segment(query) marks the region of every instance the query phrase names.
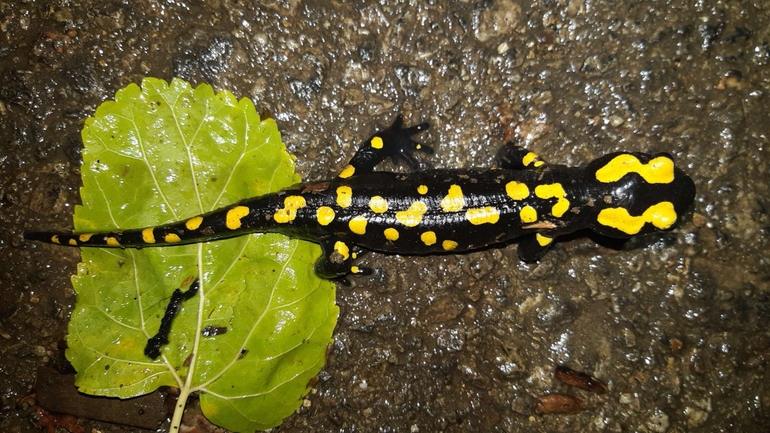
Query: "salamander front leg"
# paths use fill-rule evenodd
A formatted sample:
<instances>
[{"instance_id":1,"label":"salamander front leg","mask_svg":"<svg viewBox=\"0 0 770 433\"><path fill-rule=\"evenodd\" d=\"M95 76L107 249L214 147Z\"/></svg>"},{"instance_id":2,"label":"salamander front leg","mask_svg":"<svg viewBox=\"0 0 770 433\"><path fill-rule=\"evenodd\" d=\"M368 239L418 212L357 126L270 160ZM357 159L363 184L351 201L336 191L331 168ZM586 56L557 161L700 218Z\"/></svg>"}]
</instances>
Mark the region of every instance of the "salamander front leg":
<instances>
[{"instance_id":1,"label":"salamander front leg","mask_svg":"<svg viewBox=\"0 0 770 433\"><path fill-rule=\"evenodd\" d=\"M519 146L512 140L503 145L498 152L497 159L499 167L505 169L514 169L518 170L538 168L544 165L546 162L535 153Z\"/></svg>"},{"instance_id":2,"label":"salamander front leg","mask_svg":"<svg viewBox=\"0 0 770 433\"><path fill-rule=\"evenodd\" d=\"M372 172L377 164L389 157L396 163L402 160L406 161L412 169L419 169L420 162L411 154L417 151L432 155L433 151L431 147L420 144L413 140L412 136L428 129L429 123L423 123L409 127L403 127L403 117L399 114L389 128L378 132L362 143L358 150L345 168L337 176L344 179L359 174Z\"/></svg>"},{"instance_id":3,"label":"salamander front leg","mask_svg":"<svg viewBox=\"0 0 770 433\"><path fill-rule=\"evenodd\" d=\"M371 273L371 269L353 265L353 260L359 257L362 253L355 247L351 247L344 242L338 239L328 239L321 242L321 247L324 255L316 262L315 269L317 275L323 278L332 279L343 277L349 274L359 274L366 275Z\"/></svg>"},{"instance_id":4,"label":"salamander front leg","mask_svg":"<svg viewBox=\"0 0 770 433\"><path fill-rule=\"evenodd\" d=\"M531 262L536 261L543 257L552 247L554 238L538 233L534 233L520 239L518 243L518 254L521 260L527 262Z\"/></svg>"}]
</instances>

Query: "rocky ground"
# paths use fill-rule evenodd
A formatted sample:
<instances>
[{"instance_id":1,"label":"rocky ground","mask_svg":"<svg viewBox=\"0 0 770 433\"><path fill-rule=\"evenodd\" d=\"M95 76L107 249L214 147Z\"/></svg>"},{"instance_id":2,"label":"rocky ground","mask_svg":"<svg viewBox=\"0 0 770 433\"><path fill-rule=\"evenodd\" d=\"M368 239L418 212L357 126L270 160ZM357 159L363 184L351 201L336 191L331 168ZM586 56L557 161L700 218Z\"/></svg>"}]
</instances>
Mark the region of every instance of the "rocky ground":
<instances>
[{"instance_id":1,"label":"rocky ground","mask_svg":"<svg viewBox=\"0 0 770 433\"><path fill-rule=\"evenodd\" d=\"M32 397L38 372L46 365L61 369L67 321L76 299L70 282L79 251L22 241L25 229L68 229L78 200L80 131L85 119L117 90L144 77L181 78L246 96L275 118L303 179L320 179L340 170L361 140L402 112L410 122L429 121L433 128L422 138L438 152L430 159L436 167L490 166L499 145L514 137L552 162L577 165L614 150L669 152L696 182L698 192L693 213L672 232L620 244L578 236L562 243L539 263L521 264L512 245L464 255L405 257L368 254L362 262L379 270L338 289L340 318L329 360L303 407L280 427L279 431L404 432L462 431L597 432L765 431L770 423L770 267L768 263L769 189L770 10L761 2L649 2L538 1L422 2L226 1L0 1L0 359L1 431L33 432L41 422ZM535 415L535 398L555 391L585 398L585 408L576 415ZM558 364L587 372L607 382L609 392L596 395L560 384L552 376ZM137 428L76 418L84 431L124 432ZM192 406L186 424L207 432Z\"/></svg>"}]
</instances>

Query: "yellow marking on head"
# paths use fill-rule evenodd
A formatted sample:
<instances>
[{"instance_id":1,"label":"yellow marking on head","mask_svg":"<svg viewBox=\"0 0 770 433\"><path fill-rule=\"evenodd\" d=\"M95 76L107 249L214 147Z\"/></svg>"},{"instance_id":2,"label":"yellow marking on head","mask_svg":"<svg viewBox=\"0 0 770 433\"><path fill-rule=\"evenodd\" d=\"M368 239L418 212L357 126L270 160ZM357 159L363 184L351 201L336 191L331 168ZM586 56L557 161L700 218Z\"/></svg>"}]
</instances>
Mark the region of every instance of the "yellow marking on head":
<instances>
[{"instance_id":1,"label":"yellow marking on head","mask_svg":"<svg viewBox=\"0 0 770 433\"><path fill-rule=\"evenodd\" d=\"M181 241L181 239L177 234L171 233L170 234L166 234L164 237L164 241L167 243L177 243Z\"/></svg>"},{"instance_id":2,"label":"yellow marking on head","mask_svg":"<svg viewBox=\"0 0 770 433\"><path fill-rule=\"evenodd\" d=\"M335 216L335 212L332 208L325 206L320 206L316 211L316 217L320 225L325 226L329 224L334 220Z\"/></svg>"},{"instance_id":3,"label":"yellow marking on head","mask_svg":"<svg viewBox=\"0 0 770 433\"><path fill-rule=\"evenodd\" d=\"M276 222L281 223L287 223L292 222L296 218L297 210L306 206L306 201L304 197L296 195L286 196L284 200L284 207L276 211L273 217Z\"/></svg>"},{"instance_id":4,"label":"yellow marking on head","mask_svg":"<svg viewBox=\"0 0 770 433\"><path fill-rule=\"evenodd\" d=\"M544 247L550 244L553 240L553 238L545 236L539 233L536 233L535 237L537 242L540 246Z\"/></svg>"},{"instance_id":5,"label":"yellow marking on head","mask_svg":"<svg viewBox=\"0 0 770 433\"><path fill-rule=\"evenodd\" d=\"M199 228L203 221L203 217L197 216L186 221L185 225L188 230L195 230Z\"/></svg>"},{"instance_id":6,"label":"yellow marking on head","mask_svg":"<svg viewBox=\"0 0 770 433\"><path fill-rule=\"evenodd\" d=\"M383 147L383 142L382 138L378 136L374 136L371 140L370 143L373 149L382 149Z\"/></svg>"},{"instance_id":7,"label":"yellow marking on head","mask_svg":"<svg viewBox=\"0 0 770 433\"><path fill-rule=\"evenodd\" d=\"M427 231L427 232L422 233L420 237L421 241L427 246L429 246L433 245L437 242L437 238L435 232L431 231Z\"/></svg>"},{"instance_id":8,"label":"yellow marking on head","mask_svg":"<svg viewBox=\"0 0 770 433\"><path fill-rule=\"evenodd\" d=\"M142 238L145 243L152 244L156 242L156 240L154 234L154 228L150 227L151 228L146 228L142 230L141 234Z\"/></svg>"},{"instance_id":9,"label":"yellow marking on head","mask_svg":"<svg viewBox=\"0 0 770 433\"><path fill-rule=\"evenodd\" d=\"M399 233L396 229L392 228L388 228L384 230L384 235L387 240L392 241L396 241L399 237Z\"/></svg>"},{"instance_id":10,"label":"yellow marking on head","mask_svg":"<svg viewBox=\"0 0 770 433\"><path fill-rule=\"evenodd\" d=\"M523 223L532 223L536 221L538 217L537 212L532 206L527 205L523 207L520 211L520 218Z\"/></svg>"},{"instance_id":11,"label":"yellow marking on head","mask_svg":"<svg viewBox=\"0 0 770 433\"><path fill-rule=\"evenodd\" d=\"M342 208L346 208L350 206L352 202L352 189L348 186L341 186L336 189L337 194L336 203Z\"/></svg>"},{"instance_id":12,"label":"yellow marking on head","mask_svg":"<svg viewBox=\"0 0 770 433\"><path fill-rule=\"evenodd\" d=\"M57 235L53 235L51 238L51 242L55 244L60 244L59 236Z\"/></svg>"},{"instance_id":13,"label":"yellow marking on head","mask_svg":"<svg viewBox=\"0 0 770 433\"><path fill-rule=\"evenodd\" d=\"M339 174L338 177L343 179L351 177L355 172L355 167L351 165L347 165Z\"/></svg>"},{"instance_id":14,"label":"yellow marking on head","mask_svg":"<svg viewBox=\"0 0 770 433\"><path fill-rule=\"evenodd\" d=\"M68 244L72 246L77 246L77 242L74 238L70 238L68 241Z\"/></svg>"},{"instance_id":15,"label":"yellow marking on head","mask_svg":"<svg viewBox=\"0 0 770 433\"><path fill-rule=\"evenodd\" d=\"M550 184L538 185L535 189L535 195L540 198L543 199L557 198L557 203L552 207L551 214L559 219L569 208L570 203L568 199L566 199L566 192L560 183Z\"/></svg>"},{"instance_id":16,"label":"yellow marking on head","mask_svg":"<svg viewBox=\"0 0 770 433\"><path fill-rule=\"evenodd\" d=\"M462 209L465 205L465 199L460 186L452 184L449 189L448 194L441 200L441 208L446 212L456 212Z\"/></svg>"},{"instance_id":17,"label":"yellow marking on head","mask_svg":"<svg viewBox=\"0 0 770 433\"><path fill-rule=\"evenodd\" d=\"M479 225L487 223L494 224L498 222L500 214L499 210L494 207L489 206L481 208L472 208L467 210L466 214L466 218L471 224L475 225Z\"/></svg>"},{"instance_id":18,"label":"yellow marking on head","mask_svg":"<svg viewBox=\"0 0 770 433\"><path fill-rule=\"evenodd\" d=\"M226 227L231 230L235 230L241 227L241 219L246 216L249 212L249 208L245 206L237 206L227 211L226 218Z\"/></svg>"},{"instance_id":19,"label":"yellow marking on head","mask_svg":"<svg viewBox=\"0 0 770 433\"><path fill-rule=\"evenodd\" d=\"M427 212L427 206L424 202L420 201L415 201L410 205L409 209L403 211L397 212L395 216L397 221L404 225L408 227L414 227L418 225L422 220L423 215Z\"/></svg>"},{"instance_id":20,"label":"yellow marking on head","mask_svg":"<svg viewBox=\"0 0 770 433\"><path fill-rule=\"evenodd\" d=\"M349 222L349 228L352 232L356 234L361 235L365 234L366 230L367 222L366 218L362 216L357 216L352 218Z\"/></svg>"},{"instance_id":21,"label":"yellow marking on head","mask_svg":"<svg viewBox=\"0 0 770 433\"><path fill-rule=\"evenodd\" d=\"M528 152L522 159L522 163L525 167L529 165L538 158L537 154L533 152Z\"/></svg>"},{"instance_id":22,"label":"yellow marking on head","mask_svg":"<svg viewBox=\"0 0 770 433\"><path fill-rule=\"evenodd\" d=\"M535 160L534 167L539 167L543 165L544 165L544 161L540 160L536 161Z\"/></svg>"},{"instance_id":23,"label":"yellow marking on head","mask_svg":"<svg viewBox=\"0 0 770 433\"><path fill-rule=\"evenodd\" d=\"M529 196L529 189L526 184L515 181L511 181L506 184L506 192L509 197L514 200L523 200Z\"/></svg>"},{"instance_id":24,"label":"yellow marking on head","mask_svg":"<svg viewBox=\"0 0 770 433\"><path fill-rule=\"evenodd\" d=\"M425 185L421 185L419 186L418 186L417 190L420 195L424 195L427 194L428 190L428 187Z\"/></svg>"},{"instance_id":25,"label":"yellow marking on head","mask_svg":"<svg viewBox=\"0 0 770 433\"><path fill-rule=\"evenodd\" d=\"M647 182L653 184L664 184L671 183L674 179L674 162L669 158L665 156L660 156L650 160L647 164L642 164L635 155L626 154L622 154L617 156L605 165L596 171L595 175L597 180L604 183L608 183L617 181L629 173L637 173Z\"/></svg>"},{"instance_id":26,"label":"yellow marking on head","mask_svg":"<svg viewBox=\"0 0 770 433\"><path fill-rule=\"evenodd\" d=\"M80 234L78 237L80 242L88 242L93 235L93 234L88 233L90 234Z\"/></svg>"},{"instance_id":27,"label":"yellow marking on head","mask_svg":"<svg viewBox=\"0 0 770 433\"><path fill-rule=\"evenodd\" d=\"M458 243L454 241L450 240L446 240L442 242L442 248L446 251L450 251L455 249L458 245Z\"/></svg>"},{"instance_id":28,"label":"yellow marking on head","mask_svg":"<svg viewBox=\"0 0 770 433\"><path fill-rule=\"evenodd\" d=\"M108 237L106 240L106 245L116 247L120 246L120 244L116 238L114 237Z\"/></svg>"},{"instance_id":29,"label":"yellow marking on head","mask_svg":"<svg viewBox=\"0 0 770 433\"><path fill-rule=\"evenodd\" d=\"M375 213L385 213L388 209L388 203L383 197L379 196L372 196L369 202L369 206L371 210Z\"/></svg>"},{"instance_id":30,"label":"yellow marking on head","mask_svg":"<svg viewBox=\"0 0 770 433\"><path fill-rule=\"evenodd\" d=\"M674 206L671 202L665 201L654 205L645 210L641 216L631 216L625 208L609 208L601 210L598 215L597 220L600 224L617 229L627 234L632 235L637 234L643 227L645 223L650 223L657 228L663 230L667 229L673 226L677 219L677 215Z\"/></svg>"},{"instance_id":31,"label":"yellow marking on head","mask_svg":"<svg viewBox=\"0 0 770 433\"><path fill-rule=\"evenodd\" d=\"M341 255L343 260L347 260L349 257L349 248L346 243L345 243L341 241L337 241L334 245L334 251L339 254Z\"/></svg>"}]
</instances>

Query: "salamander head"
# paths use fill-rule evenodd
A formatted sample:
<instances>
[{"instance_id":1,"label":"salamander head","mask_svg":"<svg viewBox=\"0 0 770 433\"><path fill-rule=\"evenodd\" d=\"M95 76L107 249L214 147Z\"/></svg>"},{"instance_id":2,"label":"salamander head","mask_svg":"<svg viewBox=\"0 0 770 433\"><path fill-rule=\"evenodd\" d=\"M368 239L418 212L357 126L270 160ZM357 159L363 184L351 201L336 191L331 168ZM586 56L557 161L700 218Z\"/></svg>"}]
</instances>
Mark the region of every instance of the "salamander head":
<instances>
[{"instance_id":1,"label":"salamander head","mask_svg":"<svg viewBox=\"0 0 770 433\"><path fill-rule=\"evenodd\" d=\"M589 228L600 235L622 238L654 231L670 229L682 218L682 214L692 205L695 194L694 182L681 170L675 166L671 156L664 153L653 155L642 153L613 153L594 160L586 168L585 177L589 186L588 193L596 199L588 220Z\"/></svg>"}]
</instances>

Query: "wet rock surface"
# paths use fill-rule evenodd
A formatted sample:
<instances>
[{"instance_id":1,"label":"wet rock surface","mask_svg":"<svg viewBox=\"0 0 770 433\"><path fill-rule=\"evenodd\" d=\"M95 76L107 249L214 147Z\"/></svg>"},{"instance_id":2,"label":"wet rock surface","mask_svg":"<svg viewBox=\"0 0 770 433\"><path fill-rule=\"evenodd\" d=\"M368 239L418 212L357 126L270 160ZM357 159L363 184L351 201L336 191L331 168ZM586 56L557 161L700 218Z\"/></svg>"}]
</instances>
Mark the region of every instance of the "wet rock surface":
<instances>
[{"instance_id":1,"label":"wet rock surface","mask_svg":"<svg viewBox=\"0 0 770 433\"><path fill-rule=\"evenodd\" d=\"M770 267L768 261L769 135L770 12L759 3L672 5L668 2L525 2L509 0L434 4L294 1L252 2L0 2L0 355L1 431L36 432L29 408L17 402L32 393L38 367L59 362L67 321L75 299L69 279L78 260L78 250L23 242L24 229L70 229L73 207L78 203L80 130L85 119L119 88L148 76L206 82L252 100L275 117L290 152L298 155L298 169L304 179L326 178L341 169L361 140L401 111L410 122L429 121L433 128L422 138L438 152L430 160L435 167L489 166L502 142L515 137L553 163L580 164L614 150L669 152L696 182L698 192L693 214L672 232L619 245L580 237L560 244L538 264L521 264L512 245L463 255L408 257L367 254L361 263L379 270L338 289L340 319L327 365L302 407L281 426L280 431L530 431L534 432L591 431L764 431L770 423L768 365L770 354ZM599 395L569 388L552 378L556 365L566 365L605 381L610 391ZM577 415L534 415L536 398L548 393L571 393L586 401ZM128 427L79 419L86 431L134 431Z\"/></svg>"}]
</instances>

